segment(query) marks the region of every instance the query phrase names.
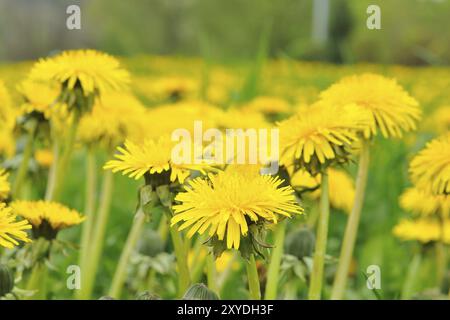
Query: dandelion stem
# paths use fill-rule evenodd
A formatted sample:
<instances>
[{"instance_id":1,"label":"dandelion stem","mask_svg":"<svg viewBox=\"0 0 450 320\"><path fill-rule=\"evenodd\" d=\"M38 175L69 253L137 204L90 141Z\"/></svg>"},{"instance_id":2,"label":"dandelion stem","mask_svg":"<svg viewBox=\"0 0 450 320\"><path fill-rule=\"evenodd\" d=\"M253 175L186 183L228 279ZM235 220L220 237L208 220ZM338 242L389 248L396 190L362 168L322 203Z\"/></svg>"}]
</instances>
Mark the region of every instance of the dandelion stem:
<instances>
[{"instance_id":1,"label":"dandelion stem","mask_svg":"<svg viewBox=\"0 0 450 320\"><path fill-rule=\"evenodd\" d=\"M87 299L85 293L86 287L85 280L87 276L87 262L90 254L89 245L91 243L93 222L94 218L95 202L97 171L94 150L90 147L87 151L86 162L86 184L85 207L85 220L82 225L81 244L79 254L79 264L82 271L82 285L81 290L77 290L76 293L78 299Z\"/></svg>"},{"instance_id":2,"label":"dandelion stem","mask_svg":"<svg viewBox=\"0 0 450 320\"><path fill-rule=\"evenodd\" d=\"M64 147L63 152L59 161L55 162L56 167L54 175L51 175L52 181L49 181L46 196L46 201L58 200L60 195L63 182L65 176L67 172L67 167L71 158L73 150L75 144L76 136L80 115L79 110L74 110L72 120L67 134L65 138Z\"/></svg>"},{"instance_id":3,"label":"dandelion stem","mask_svg":"<svg viewBox=\"0 0 450 320\"><path fill-rule=\"evenodd\" d=\"M30 291L38 291L30 299L40 300L45 299L46 293L46 281L48 269L45 263L45 260L49 253L49 249L50 243L46 239L42 238L38 238L32 245L32 258L34 263L32 269L31 273L26 286L26 289Z\"/></svg>"},{"instance_id":4,"label":"dandelion stem","mask_svg":"<svg viewBox=\"0 0 450 320\"><path fill-rule=\"evenodd\" d=\"M321 300L321 295L323 278L325 257L327 245L328 228L329 220L329 214L330 210L329 205L329 197L328 174L327 172L322 172L321 185L320 208L315 249L313 260L313 266L309 291L309 300Z\"/></svg>"},{"instance_id":5,"label":"dandelion stem","mask_svg":"<svg viewBox=\"0 0 450 320\"><path fill-rule=\"evenodd\" d=\"M109 293L110 296L116 298L120 298L121 293L123 285L125 281L126 276L127 266L130 257L136 245L140 235L141 235L146 218L145 214L139 209L133 221L133 224L120 257L119 262L114 275Z\"/></svg>"},{"instance_id":6,"label":"dandelion stem","mask_svg":"<svg viewBox=\"0 0 450 320\"><path fill-rule=\"evenodd\" d=\"M217 289L217 272L215 262L215 258L213 253L211 249L211 252L207 255L206 259L207 271L207 280L208 288L213 291L217 293L219 293Z\"/></svg>"},{"instance_id":7,"label":"dandelion stem","mask_svg":"<svg viewBox=\"0 0 450 320\"><path fill-rule=\"evenodd\" d=\"M331 299L336 300L340 300L343 298L347 280L351 260L355 244L358 228L361 213L364 200L364 197L367 181L369 162L369 144L366 140L362 145L357 176L355 196L354 205L350 214L346 227L342 246L337 270L331 295Z\"/></svg>"},{"instance_id":8,"label":"dandelion stem","mask_svg":"<svg viewBox=\"0 0 450 320\"><path fill-rule=\"evenodd\" d=\"M246 263L247 275L248 279L249 291L249 295L250 299L255 300L260 300L261 298L261 293L259 279L255 258L253 254L251 254L249 259Z\"/></svg>"},{"instance_id":9,"label":"dandelion stem","mask_svg":"<svg viewBox=\"0 0 450 320\"><path fill-rule=\"evenodd\" d=\"M14 198L18 198L20 195L21 188L24 180L26 176L29 165L29 161L32 155L35 135L37 126L37 121L31 121L29 131L26 138L26 142L24 152L23 150L22 160L17 172L12 189L12 194Z\"/></svg>"},{"instance_id":10,"label":"dandelion stem","mask_svg":"<svg viewBox=\"0 0 450 320\"><path fill-rule=\"evenodd\" d=\"M180 232L175 229L175 228L171 226L169 227L174 249L177 263L179 284L178 291L178 296L181 297L186 291L190 284L190 276L188 264L187 259L187 255L183 241Z\"/></svg>"},{"instance_id":11,"label":"dandelion stem","mask_svg":"<svg viewBox=\"0 0 450 320\"><path fill-rule=\"evenodd\" d=\"M286 220L279 223L276 227L274 237L274 248L272 252L271 257L270 263L268 268L267 283L265 293L265 300L273 300L277 298L277 294L280 266L283 253L283 248L285 237L287 222Z\"/></svg>"},{"instance_id":12,"label":"dandelion stem","mask_svg":"<svg viewBox=\"0 0 450 320\"><path fill-rule=\"evenodd\" d=\"M90 242L91 247L89 251L89 258L87 262L87 267L85 270L85 275L84 279L86 280L81 290L82 294L81 299L89 299L92 293L93 287L99 264L101 254L103 249L105 232L109 217L113 186L113 174L110 170L104 173L101 196L97 217L91 237Z\"/></svg>"},{"instance_id":13,"label":"dandelion stem","mask_svg":"<svg viewBox=\"0 0 450 320\"><path fill-rule=\"evenodd\" d=\"M419 249L414 255L412 260L410 264L409 265L408 271L402 288L401 297L402 300L406 300L411 298L413 294L414 287L418 272L420 270L420 266L422 261L422 255Z\"/></svg>"},{"instance_id":14,"label":"dandelion stem","mask_svg":"<svg viewBox=\"0 0 450 320\"><path fill-rule=\"evenodd\" d=\"M440 224L440 236L439 240L435 242L437 273L436 271L437 281L437 285L440 289L445 279L447 270L447 256L445 240L445 221L444 217L440 216L439 218Z\"/></svg>"},{"instance_id":15,"label":"dandelion stem","mask_svg":"<svg viewBox=\"0 0 450 320\"><path fill-rule=\"evenodd\" d=\"M436 241L435 245L436 255L436 283L439 288L440 288L445 278L445 274L447 271L447 264L446 249L445 245L442 241L438 240L440 241Z\"/></svg>"},{"instance_id":16,"label":"dandelion stem","mask_svg":"<svg viewBox=\"0 0 450 320\"><path fill-rule=\"evenodd\" d=\"M26 289L29 291L37 291L30 299L37 300L44 300L46 297L46 288L45 288L48 269L43 261L39 261L35 263L32 269L30 277L28 281Z\"/></svg>"}]
</instances>

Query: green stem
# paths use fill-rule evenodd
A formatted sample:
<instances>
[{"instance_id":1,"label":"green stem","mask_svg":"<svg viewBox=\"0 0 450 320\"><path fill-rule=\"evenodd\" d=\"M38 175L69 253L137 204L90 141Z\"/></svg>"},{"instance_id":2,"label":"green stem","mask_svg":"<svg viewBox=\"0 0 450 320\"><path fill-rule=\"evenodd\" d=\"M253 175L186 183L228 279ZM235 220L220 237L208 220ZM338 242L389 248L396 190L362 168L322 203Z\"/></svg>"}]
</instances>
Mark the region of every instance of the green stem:
<instances>
[{"instance_id":1,"label":"green stem","mask_svg":"<svg viewBox=\"0 0 450 320\"><path fill-rule=\"evenodd\" d=\"M48 272L48 268L45 263L45 259L46 259L49 253L50 243L46 239L42 238L38 238L32 245L32 260L34 263L31 273L26 286L26 289L30 291L37 291L30 299L40 300L45 299L46 293L46 279Z\"/></svg>"},{"instance_id":2,"label":"green stem","mask_svg":"<svg viewBox=\"0 0 450 320\"><path fill-rule=\"evenodd\" d=\"M445 218L441 216L439 217L440 225L440 239L436 242L435 246L436 250L437 280L437 287L441 288L446 276L447 270L447 256L445 240Z\"/></svg>"},{"instance_id":3,"label":"green stem","mask_svg":"<svg viewBox=\"0 0 450 320\"><path fill-rule=\"evenodd\" d=\"M205 237L198 237L194 243L192 250L192 254L193 258L192 259L193 263L189 266L190 268L191 282L194 283L200 282L203 275L203 272L205 268L206 260L206 256L202 254L202 249L204 248L203 243L207 240L203 238Z\"/></svg>"},{"instance_id":4,"label":"green stem","mask_svg":"<svg viewBox=\"0 0 450 320\"><path fill-rule=\"evenodd\" d=\"M356 240L359 222L363 205L368 173L369 163L369 145L368 141L365 141L362 146L359 162L359 166L357 176L355 196L354 205L350 214L346 227L342 246L337 270L331 295L331 299L336 300L341 300L344 295L350 265Z\"/></svg>"},{"instance_id":5,"label":"green stem","mask_svg":"<svg viewBox=\"0 0 450 320\"><path fill-rule=\"evenodd\" d=\"M80 299L90 299L92 293L93 287L99 264L101 254L103 249L106 226L109 218L113 187L113 173L107 170L104 174L101 197L99 206L97 219L96 219L90 243L91 247L89 251L89 259L87 262L87 269L81 269L85 271L85 281L80 291Z\"/></svg>"},{"instance_id":6,"label":"green stem","mask_svg":"<svg viewBox=\"0 0 450 320\"><path fill-rule=\"evenodd\" d=\"M26 143L24 151L23 150L22 160L17 172L12 189L12 194L14 199L17 199L20 195L22 185L27 173L29 165L29 161L32 155L33 151L34 140L37 127L37 122L33 121L30 125L29 131L26 138Z\"/></svg>"},{"instance_id":7,"label":"green stem","mask_svg":"<svg viewBox=\"0 0 450 320\"><path fill-rule=\"evenodd\" d=\"M219 293L217 289L217 272L216 268L214 255L211 249L211 252L207 255L206 259L207 273L207 280L208 288L213 291L217 293Z\"/></svg>"},{"instance_id":8,"label":"green stem","mask_svg":"<svg viewBox=\"0 0 450 320\"><path fill-rule=\"evenodd\" d=\"M265 293L265 300L273 300L277 298L277 293L279 278L281 260L282 260L283 251L287 222L286 220L278 224L275 231L274 238L274 248L272 252L271 257L270 263L268 269L266 290Z\"/></svg>"},{"instance_id":9,"label":"green stem","mask_svg":"<svg viewBox=\"0 0 450 320\"><path fill-rule=\"evenodd\" d=\"M141 235L146 218L145 214L139 209L134 219L133 224L120 257L118 265L113 278L111 287L109 293L110 296L114 298L120 298L121 293L126 277L127 265L129 261L131 255L137 243L139 236Z\"/></svg>"},{"instance_id":10,"label":"green stem","mask_svg":"<svg viewBox=\"0 0 450 320\"><path fill-rule=\"evenodd\" d=\"M178 271L178 281L179 279L178 296L181 297L185 292L190 284L190 276L188 264L187 259L187 254L180 232L173 227L169 227L175 253Z\"/></svg>"},{"instance_id":11,"label":"green stem","mask_svg":"<svg viewBox=\"0 0 450 320\"><path fill-rule=\"evenodd\" d=\"M37 300L44 300L46 297L46 280L48 272L48 268L43 261L39 261L34 264L32 271L26 287L27 291L37 291L30 299Z\"/></svg>"},{"instance_id":12,"label":"green stem","mask_svg":"<svg viewBox=\"0 0 450 320\"><path fill-rule=\"evenodd\" d=\"M322 287L324 268L325 259L327 244L328 229L330 208L329 205L329 194L328 175L327 171L322 173L321 184L320 209L317 232L317 236L313 261L313 266L309 291L309 300L320 300L321 298Z\"/></svg>"},{"instance_id":13,"label":"green stem","mask_svg":"<svg viewBox=\"0 0 450 320\"><path fill-rule=\"evenodd\" d=\"M249 298L252 300L260 300L261 298L261 294L259 278L255 258L253 254L252 253L249 259L246 263L246 267L248 280L249 290Z\"/></svg>"},{"instance_id":14,"label":"green stem","mask_svg":"<svg viewBox=\"0 0 450 320\"><path fill-rule=\"evenodd\" d=\"M85 290L86 285L83 284L84 280L87 276L88 265L88 258L90 255L90 249L89 245L91 244L93 222L94 218L97 171L95 157L93 149L89 148L87 151L86 162L86 184L85 207L85 220L82 226L81 241L81 245L79 253L79 266L82 271L82 285L81 290L76 290L76 297L79 299L86 299Z\"/></svg>"},{"instance_id":15,"label":"green stem","mask_svg":"<svg viewBox=\"0 0 450 320\"><path fill-rule=\"evenodd\" d=\"M438 287L441 288L443 282L445 278L445 275L447 271L447 261L445 244L441 241L436 241L435 245L436 255L436 282Z\"/></svg>"},{"instance_id":16,"label":"green stem","mask_svg":"<svg viewBox=\"0 0 450 320\"><path fill-rule=\"evenodd\" d=\"M292 280L287 282L285 288L285 300L295 300L297 299L297 295L298 283L295 278Z\"/></svg>"},{"instance_id":17,"label":"green stem","mask_svg":"<svg viewBox=\"0 0 450 320\"><path fill-rule=\"evenodd\" d=\"M53 146L52 150L53 156L53 161L49 170L48 174L48 178L45 196L45 199L48 200L51 198L55 185L56 181L56 175L60 154L60 145L59 138L55 135L53 133Z\"/></svg>"},{"instance_id":18,"label":"green stem","mask_svg":"<svg viewBox=\"0 0 450 320\"><path fill-rule=\"evenodd\" d=\"M75 110L73 116L65 141L64 145L64 149L60 159L57 163L55 175L51 177L54 179L50 184L51 188L47 190L46 200L51 201L58 200L61 192L63 182L65 177L67 173L67 167L71 158L73 150L75 144L77 129L78 125L80 116L79 111Z\"/></svg>"},{"instance_id":19,"label":"green stem","mask_svg":"<svg viewBox=\"0 0 450 320\"><path fill-rule=\"evenodd\" d=\"M409 265L407 274L402 288L401 297L402 300L406 300L411 298L412 297L415 284L418 273L419 272L422 259L422 255L419 249L415 254L414 253L413 259Z\"/></svg>"}]
</instances>

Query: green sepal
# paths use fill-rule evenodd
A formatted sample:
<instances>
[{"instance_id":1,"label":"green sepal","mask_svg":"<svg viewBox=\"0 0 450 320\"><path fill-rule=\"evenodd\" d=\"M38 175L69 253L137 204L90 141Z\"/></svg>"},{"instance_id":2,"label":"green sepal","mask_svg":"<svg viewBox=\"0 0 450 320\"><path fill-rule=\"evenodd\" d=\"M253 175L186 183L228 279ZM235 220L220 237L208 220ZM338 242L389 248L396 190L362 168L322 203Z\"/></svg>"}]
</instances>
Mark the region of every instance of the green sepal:
<instances>
[{"instance_id":1,"label":"green sepal","mask_svg":"<svg viewBox=\"0 0 450 320\"><path fill-rule=\"evenodd\" d=\"M139 193L139 205L144 213L147 217L151 218L152 211L159 203L159 199L156 193L152 188L152 187L148 185L145 185L140 188Z\"/></svg>"}]
</instances>

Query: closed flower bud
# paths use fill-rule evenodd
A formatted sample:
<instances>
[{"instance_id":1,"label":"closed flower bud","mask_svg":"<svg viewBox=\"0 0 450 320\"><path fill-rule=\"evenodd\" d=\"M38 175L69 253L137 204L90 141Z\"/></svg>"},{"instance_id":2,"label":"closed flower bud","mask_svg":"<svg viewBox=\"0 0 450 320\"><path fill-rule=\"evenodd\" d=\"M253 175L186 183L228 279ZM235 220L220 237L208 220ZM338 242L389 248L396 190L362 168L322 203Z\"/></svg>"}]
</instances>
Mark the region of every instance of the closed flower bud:
<instances>
[{"instance_id":1,"label":"closed flower bud","mask_svg":"<svg viewBox=\"0 0 450 320\"><path fill-rule=\"evenodd\" d=\"M312 256L315 244L315 238L314 234L310 229L306 228L302 228L294 232L287 236L286 247L286 253L295 256L299 259Z\"/></svg>"},{"instance_id":2,"label":"closed flower bud","mask_svg":"<svg viewBox=\"0 0 450 320\"><path fill-rule=\"evenodd\" d=\"M138 243L138 250L140 254L150 257L153 257L164 251L164 242L163 242L159 233L151 229L145 231Z\"/></svg>"},{"instance_id":3,"label":"closed flower bud","mask_svg":"<svg viewBox=\"0 0 450 320\"><path fill-rule=\"evenodd\" d=\"M158 295L150 293L151 292L145 291L141 293L140 293L136 296L136 300L161 300L161 299Z\"/></svg>"},{"instance_id":4,"label":"closed flower bud","mask_svg":"<svg viewBox=\"0 0 450 320\"><path fill-rule=\"evenodd\" d=\"M201 284L195 284L190 287L186 292L183 297L183 300L219 300L219 298L217 294L211 290L206 287L203 283L199 283Z\"/></svg>"}]
</instances>

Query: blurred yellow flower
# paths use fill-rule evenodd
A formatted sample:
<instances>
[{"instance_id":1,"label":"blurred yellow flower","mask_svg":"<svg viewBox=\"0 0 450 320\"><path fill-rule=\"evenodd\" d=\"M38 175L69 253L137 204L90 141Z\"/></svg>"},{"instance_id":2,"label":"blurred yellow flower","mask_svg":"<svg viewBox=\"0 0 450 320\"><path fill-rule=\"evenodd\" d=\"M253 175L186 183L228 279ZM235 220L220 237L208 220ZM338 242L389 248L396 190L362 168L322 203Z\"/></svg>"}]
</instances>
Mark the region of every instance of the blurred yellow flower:
<instances>
[{"instance_id":1,"label":"blurred yellow flower","mask_svg":"<svg viewBox=\"0 0 450 320\"><path fill-rule=\"evenodd\" d=\"M15 150L15 140L13 136L12 131L6 128L0 128L0 157L3 156L10 157L14 154Z\"/></svg>"},{"instance_id":2,"label":"blurred yellow flower","mask_svg":"<svg viewBox=\"0 0 450 320\"><path fill-rule=\"evenodd\" d=\"M122 171L124 175L128 175L130 178L139 179L145 175L160 180L164 183L175 182L183 183L186 178L191 174L191 171L199 171L203 173L208 167L203 164L194 164L194 160L191 164L175 164L172 160L172 153L175 143L167 136L162 136L157 139L146 139L143 143L137 144L127 139L124 147L117 147L119 153L115 155L116 160L110 160L105 164L104 169L111 169L114 173Z\"/></svg>"},{"instance_id":3,"label":"blurred yellow flower","mask_svg":"<svg viewBox=\"0 0 450 320\"><path fill-rule=\"evenodd\" d=\"M435 132L439 134L444 134L448 132L450 132L450 106L443 106L439 108L427 119L425 127L433 132Z\"/></svg>"},{"instance_id":4,"label":"blurred yellow flower","mask_svg":"<svg viewBox=\"0 0 450 320\"><path fill-rule=\"evenodd\" d=\"M54 82L62 84L71 90L77 85L81 86L83 92L85 96L95 93L103 93L109 90L117 90L125 88L130 81L130 77L127 71L121 68L119 61L113 57L107 54L93 50L73 50L69 51L64 51L56 56L39 60L32 69L29 76L29 80L41 82Z\"/></svg>"},{"instance_id":5,"label":"blurred yellow flower","mask_svg":"<svg viewBox=\"0 0 450 320\"><path fill-rule=\"evenodd\" d=\"M288 167L293 166L307 169L310 173L315 174L319 173L321 166L330 164L333 161L340 162L347 161L349 154L351 145L358 139L357 132L361 130L368 122L368 113L354 105L348 105L340 107L336 107L320 104L316 104L279 123L280 135L280 153L281 151L280 163Z\"/></svg>"},{"instance_id":6,"label":"blurred yellow flower","mask_svg":"<svg viewBox=\"0 0 450 320\"><path fill-rule=\"evenodd\" d=\"M9 174L3 169L0 168L0 201L4 200L9 197L8 196L10 192L10 185L8 181Z\"/></svg>"},{"instance_id":7,"label":"blurred yellow flower","mask_svg":"<svg viewBox=\"0 0 450 320\"><path fill-rule=\"evenodd\" d=\"M56 102L60 91L55 87L36 82L26 80L18 85L17 89L24 98L25 100L21 107L21 113L25 114L38 113L48 119L54 114L56 114L61 117L67 116L67 108L66 106Z\"/></svg>"},{"instance_id":8,"label":"blurred yellow flower","mask_svg":"<svg viewBox=\"0 0 450 320\"><path fill-rule=\"evenodd\" d=\"M404 210L418 215L425 216L435 216L448 218L450 213L450 197L446 195L433 195L427 192L414 187L406 190L400 197L400 205Z\"/></svg>"},{"instance_id":9,"label":"blurred yellow flower","mask_svg":"<svg viewBox=\"0 0 450 320\"><path fill-rule=\"evenodd\" d=\"M172 104L166 104L150 109L147 113L147 121L150 125L146 127L145 137L149 137L156 138L162 135L170 135L175 130L181 128L188 129L193 135L194 123L196 121L201 121L203 129L204 130L217 127L219 119L223 118L224 112L219 108L211 104L194 100L190 100Z\"/></svg>"},{"instance_id":10,"label":"blurred yellow flower","mask_svg":"<svg viewBox=\"0 0 450 320\"><path fill-rule=\"evenodd\" d=\"M431 219L422 218L415 220L408 220L406 219L402 220L394 227L393 232L395 236L403 240L416 240L425 243L436 241L443 239L446 244L450 244L450 220L446 219L443 226L441 222Z\"/></svg>"},{"instance_id":11,"label":"blurred yellow flower","mask_svg":"<svg viewBox=\"0 0 450 320\"><path fill-rule=\"evenodd\" d=\"M416 122L421 118L421 111L417 101L413 98L393 79L386 78L380 75L375 74L365 73L366 74L349 76L344 78L320 94L320 98L325 101L330 105L340 106L338 105L354 104L370 112L371 117L371 121L364 133L366 138L376 134L379 129L384 137L402 137L402 131L411 131L416 129Z\"/></svg>"},{"instance_id":12,"label":"blurred yellow flower","mask_svg":"<svg viewBox=\"0 0 450 320\"><path fill-rule=\"evenodd\" d=\"M14 125L17 112L12 106L11 98L7 89L3 81L0 79L0 121L1 125L0 130L12 129Z\"/></svg>"},{"instance_id":13,"label":"blurred yellow flower","mask_svg":"<svg viewBox=\"0 0 450 320\"><path fill-rule=\"evenodd\" d=\"M261 113L252 111L247 111L235 108L230 108L217 120L217 124L220 129L264 129L269 128L274 126L269 124Z\"/></svg>"},{"instance_id":14,"label":"blurred yellow flower","mask_svg":"<svg viewBox=\"0 0 450 320\"><path fill-rule=\"evenodd\" d=\"M255 112L260 112L264 114L269 115L284 113L289 113L290 109L290 106L288 102L281 98L268 96L261 96L254 99L248 103L243 106L243 110L247 110Z\"/></svg>"},{"instance_id":15,"label":"blurred yellow flower","mask_svg":"<svg viewBox=\"0 0 450 320\"><path fill-rule=\"evenodd\" d=\"M39 149L35 151L35 153L34 157L37 163L42 167L47 168L51 166L53 162L54 158L52 151L48 149Z\"/></svg>"},{"instance_id":16,"label":"blurred yellow flower","mask_svg":"<svg viewBox=\"0 0 450 320\"><path fill-rule=\"evenodd\" d=\"M222 273L229 269L229 267L232 271L236 271L238 270L240 266L239 262L235 257L234 253L225 251L220 257L217 257L215 261L216 269L218 273Z\"/></svg>"},{"instance_id":17,"label":"blurred yellow flower","mask_svg":"<svg viewBox=\"0 0 450 320\"><path fill-rule=\"evenodd\" d=\"M149 93L153 98L159 100L168 99L172 99L176 100L180 99L184 99L188 97L192 97L194 93L198 91L198 83L193 79L187 77L179 76L168 76L166 77L162 77L158 79L153 79L148 87Z\"/></svg>"},{"instance_id":18,"label":"blurred yellow flower","mask_svg":"<svg viewBox=\"0 0 450 320\"><path fill-rule=\"evenodd\" d=\"M85 218L80 213L75 210L70 209L60 203L38 200L40 201L15 201L10 204L13 213L26 219L33 227L33 232L36 238L42 236L48 239L53 239L58 231L82 223Z\"/></svg>"},{"instance_id":19,"label":"blurred yellow flower","mask_svg":"<svg viewBox=\"0 0 450 320\"><path fill-rule=\"evenodd\" d=\"M121 144L128 138L134 141L140 137L145 136L145 131L148 124L146 116L146 109L136 98L129 94L115 93L110 93L103 96L101 100L96 104L91 112L82 117L78 131L78 135L81 141L87 144L99 144L108 148L112 149Z\"/></svg>"},{"instance_id":20,"label":"blurred yellow flower","mask_svg":"<svg viewBox=\"0 0 450 320\"><path fill-rule=\"evenodd\" d=\"M335 208L343 211L347 213L350 213L354 203L355 191L354 181L350 175L344 171L332 168L328 168L329 184L329 193L330 205ZM300 170L295 172L291 180L291 184L294 189L303 190L313 190L313 192L306 194L315 199L320 199L320 184L321 178L320 174L314 177L304 170Z\"/></svg>"},{"instance_id":21,"label":"blurred yellow flower","mask_svg":"<svg viewBox=\"0 0 450 320\"><path fill-rule=\"evenodd\" d=\"M6 207L5 203L0 203L0 247L12 248L20 243L17 241L29 242L31 241L28 236L24 230L31 229L31 225L25 220L17 221L16 218L17 218L15 214L13 214L11 208Z\"/></svg>"},{"instance_id":22,"label":"blurred yellow flower","mask_svg":"<svg viewBox=\"0 0 450 320\"><path fill-rule=\"evenodd\" d=\"M248 170L238 166L231 166L215 175L209 174L208 180L199 178L189 181L185 192L179 193L175 199L181 203L173 207L175 215L171 220L172 226L183 221L178 230L190 228L186 236L191 237L197 232L202 235L207 229L210 236L217 236L220 241L225 241L227 248L239 249L242 236L247 236L250 224L259 223L277 223L280 218L302 213L303 209L297 203L293 190L290 186L280 187L283 181L276 177L261 175L255 170Z\"/></svg>"},{"instance_id":23,"label":"blurred yellow flower","mask_svg":"<svg viewBox=\"0 0 450 320\"><path fill-rule=\"evenodd\" d=\"M425 148L416 155L411 162L409 170L411 175L412 180L416 185L419 188L434 194L450 194L450 133L449 133L427 143Z\"/></svg>"}]
</instances>

